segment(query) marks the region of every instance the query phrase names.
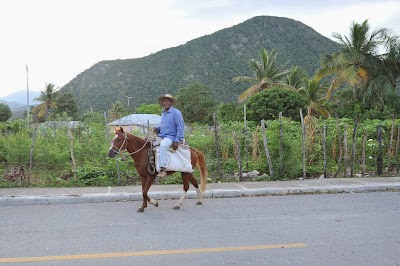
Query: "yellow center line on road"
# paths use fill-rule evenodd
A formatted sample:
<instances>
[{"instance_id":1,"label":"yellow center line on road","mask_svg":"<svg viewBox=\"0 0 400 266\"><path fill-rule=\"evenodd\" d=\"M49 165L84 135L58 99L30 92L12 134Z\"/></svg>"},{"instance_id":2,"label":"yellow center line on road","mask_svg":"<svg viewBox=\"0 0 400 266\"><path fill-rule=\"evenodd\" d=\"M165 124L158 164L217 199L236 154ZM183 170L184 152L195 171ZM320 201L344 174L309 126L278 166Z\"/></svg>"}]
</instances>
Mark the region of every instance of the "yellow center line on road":
<instances>
[{"instance_id":1,"label":"yellow center line on road","mask_svg":"<svg viewBox=\"0 0 400 266\"><path fill-rule=\"evenodd\" d=\"M86 254L73 255L51 256L36 257L4 258L0 258L0 263L8 263L27 262L50 261L70 260L93 259L107 258L128 257L144 256L165 255L185 254L198 253L218 252L235 251L259 250L264 249L292 248L302 248L307 246L302 243L290 243L288 244L283 244L261 245L252 246L230 247L204 248L191 249L169 250L163 250L130 252L114 253Z\"/></svg>"}]
</instances>

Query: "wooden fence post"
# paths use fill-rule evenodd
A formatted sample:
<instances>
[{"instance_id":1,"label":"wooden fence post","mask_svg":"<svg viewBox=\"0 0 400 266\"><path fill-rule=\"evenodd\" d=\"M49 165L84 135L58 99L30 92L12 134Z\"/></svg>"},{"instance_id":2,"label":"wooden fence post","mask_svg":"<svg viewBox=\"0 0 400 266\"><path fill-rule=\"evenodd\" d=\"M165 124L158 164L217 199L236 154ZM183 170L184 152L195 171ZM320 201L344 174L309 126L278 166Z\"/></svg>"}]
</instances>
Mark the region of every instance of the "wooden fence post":
<instances>
[{"instance_id":1,"label":"wooden fence post","mask_svg":"<svg viewBox=\"0 0 400 266\"><path fill-rule=\"evenodd\" d=\"M303 179L306 179L306 137L305 128L304 119L301 107L299 110L300 114L301 121L302 133L302 156L303 162L302 160L303 166Z\"/></svg>"},{"instance_id":2,"label":"wooden fence post","mask_svg":"<svg viewBox=\"0 0 400 266\"><path fill-rule=\"evenodd\" d=\"M366 130L362 127L362 124L360 124L360 126L363 131L363 135L362 150L362 159L361 157L362 163L362 176L364 177L366 174L366 150L367 134Z\"/></svg>"},{"instance_id":3,"label":"wooden fence post","mask_svg":"<svg viewBox=\"0 0 400 266\"><path fill-rule=\"evenodd\" d=\"M38 126L38 122L36 122L35 125L32 137L32 140L30 149L29 162L29 166L27 178L27 184L30 184L32 175L33 160L33 156L35 144L37 134Z\"/></svg>"},{"instance_id":4,"label":"wooden fence post","mask_svg":"<svg viewBox=\"0 0 400 266\"><path fill-rule=\"evenodd\" d=\"M68 128L68 136L70 140L70 151L71 157L73 168L73 177L75 181L76 179L76 164L74 156L74 140L73 133L71 128Z\"/></svg>"},{"instance_id":5,"label":"wooden fence post","mask_svg":"<svg viewBox=\"0 0 400 266\"><path fill-rule=\"evenodd\" d=\"M396 172L399 173L399 159L398 155L399 156L400 140L400 125L398 128L397 137L396 148L395 152L396 168Z\"/></svg>"},{"instance_id":6,"label":"wooden fence post","mask_svg":"<svg viewBox=\"0 0 400 266\"><path fill-rule=\"evenodd\" d=\"M324 120L323 133L323 144L324 160L324 171L323 175L324 173L324 178L327 178L327 172L326 167L327 161L326 144L326 120Z\"/></svg>"},{"instance_id":7,"label":"wooden fence post","mask_svg":"<svg viewBox=\"0 0 400 266\"><path fill-rule=\"evenodd\" d=\"M339 152L338 165L337 170L334 175L333 178L336 178L339 172L340 172L340 168L341 162L343 155L343 149L342 140L340 132L340 122L337 116L336 118L336 122L338 138Z\"/></svg>"},{"instance_id":8,"label":"wooden fence post","mask_svg":"<svg viewBox=\"0 0 400 266\"><path fill-rule=\"evenodd\" d=\"M246 123L247 125L246 110L246 104L244 104L244 135L243 133L244 139L244 143L246 155L246 171L249 171L248 160L249 162L248 154L247 137L248 133L247 131L247 127Z\"/></svg>"},{"instance_id":9,"label":"wooden fence post","mask_svg":"<svg viewBox=\"0 0 400 266\"><path fill-rule=\"evenodd\" d=\"M218 143L219 145L218 132L218 128L217 117L215 113L213 115L214 130L215 142L215 148L217 163L217 170L220 177L222 177L221 163L220 159L219 148Z\"/></svg>"},{"instance_id":10,"label":"wooden fence post","mask_svg":"<svg viewBox=\"0 0 400 266\"><path fill-rule=\"evenodd\" d=\"M378 125L377 128L377 140L378 144L377 161L377 173L378 175L382 175L383 173L383 168L382 170L383 165L382 154L383 156L382 138L382 129L380 125Z\"/></svg>"},{"instance_id":11,"label":"wooden fence post","mask_svg":"<svg viewBox=\"0 0 400 266\"><path fill-rule=\"evenodd\" d=\"M282 116L282 112L279 112L279 122L280 126L279 143L279 163L278 174L279 174L283 172L284 164L283 162L284 158L283 141L283 125Z\"/></svg>"},{"instance_id":12,"label":"wooden fence post","mask_svg":"<svg viewBox=\"0 0 400 266\"><path fill-rule=\"evenodd\" d=\"M243 173L241 161L240 148L240 147L236 134L236 132L233 132L234 139L236 144L237 152L237 158L236 158L238 163L239 169L239 181L242 182L243 180Z\"/></svg>"},{"instance_id":13,"label":"wooden fence post","mask_svg":"<svg viewBox=\"0 0 400 266\"><path fill-rule=\"evenodd\" d=\"M393 152L393 146L394 132L395 122L395 118L393 117L392 121L391 132L389 144L388 151L388 166L387 164L388 173L390 173L391 165L391 159Z\"/></svg>"},{"instance_id":14,"label":"wooden fence post","mask_svg":"<svg viewBox=\"0 0 400 266\"><path fill-rule=\"evenodd\" d=\"M274 172L272 163L268 148L267 139L265 129L265 123L264 119L262 120L261 121L261 126L262 130L263 140L265 151L269 166L270 176L272 178L274 178Z\"/></svg>"},{"instance_id":15,"label":"wooden fence post","mask_svg":"<svg viewBox=\"0 0 400 266\"><path fill-rule=\"evenodd\" d=\"M348 151L347 134L347 124L344 124L343 142L344 146L344 177L347 177L348 163Z\"/></svg>"},{"instance_id":16,"label":"wooden fence post","mask_svg":"<svg viewBox=\"0 0 400 266\"><path fill-rule=\"evenodd\" d=\"M107 121L107 112L105 111L104 110L103 115L105 122L105 137L106 141L109 141L110 139L110 134Z\"/></svg>"},{"instance_id":17,"label":"wooden fence post","mask_svg":"<svg viewBox=\"0 0 400 266\"><path fill-rule=\"evenodd\" d=\"M355 120L353 132L353 139L351 155L351 171L350 176L353 177L354 175L354 163L355 159L356 145L356 133L358 125L358 120Z\"/></svg>"}]
</instances>

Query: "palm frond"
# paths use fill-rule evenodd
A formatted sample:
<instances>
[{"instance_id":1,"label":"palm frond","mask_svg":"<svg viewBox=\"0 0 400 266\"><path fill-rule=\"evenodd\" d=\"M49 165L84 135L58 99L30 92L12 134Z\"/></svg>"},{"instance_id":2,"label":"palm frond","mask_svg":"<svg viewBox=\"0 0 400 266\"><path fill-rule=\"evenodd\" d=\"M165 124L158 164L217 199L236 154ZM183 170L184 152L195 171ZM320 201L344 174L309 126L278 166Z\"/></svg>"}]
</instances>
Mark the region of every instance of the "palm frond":
<instances>
[{"instance_id":1,"label":"palm frond","mask_svg":"<svg viewBox=\"0 0 400 266\"><path fill-rule=\"evenodd\" d=\"M241 94L239 95L238 100L239 103L243 102L253 95L261 90L261 86L260 88L259 84L255 84L246 90Z\"/></svg>"},{"instance_id":2,"label":"palm frond","mask_svg":"<svg viewBox=\"0 0 400 266\"><path fill-rule=\"evenodd\" d=\"M238 77L233 77L232 80L234 83L243 82L245 82L253 84L258 82L258 79L254 78L255 77L245 76L236 76Z\"/></svg>"}]
</instances>

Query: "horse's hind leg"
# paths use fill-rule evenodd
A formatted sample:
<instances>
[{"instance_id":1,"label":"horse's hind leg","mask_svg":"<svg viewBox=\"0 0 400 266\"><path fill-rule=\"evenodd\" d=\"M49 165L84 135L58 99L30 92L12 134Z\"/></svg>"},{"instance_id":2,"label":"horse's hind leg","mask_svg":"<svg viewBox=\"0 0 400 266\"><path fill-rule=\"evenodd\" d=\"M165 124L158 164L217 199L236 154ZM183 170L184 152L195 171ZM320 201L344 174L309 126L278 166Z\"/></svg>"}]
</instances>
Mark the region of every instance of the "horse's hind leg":
<instances>
[{"instance_id":1,"label":"horse's hind leg","mask_svg":"<svg viewBox=\"0 0 400 266\"><path fill-rule=\"evenodd\" d=\"M156 207L158 207L158 202L155 200L147 196L147 198L148 202Z\"/></svg>"},{"instance_id":2,"label":"horse's hind leg","mask_svg":"<svg viewBox=\"0 0 400 266\"><path fill-rule=\"evenodd\" d=\"M186 197L187 192L189 188L189 178L188 174L190 173L181 173L182 178L183 182L183 191L179 200L177 204L175 205L173 209L176 210L177 210L182 206L183 202Z\"/></svg>"},{"instance_id":3,"label":"horse's hind leg","mask_svg":"<svg viewBox=\"0 0 400 266\"><path fill-rule=\"evenodd\" d=\"M197 180L194 178L193 174L189 174L189 180L195 188L197 193L197 200L198 200L196 204L198 205L202 205L202 201L201 200L203 199L203 195L200 190L199 187Z\"/></svg>"},{"instance_id":4,"label":"horse's hind leg","mask_svg":"<svg viewBox=\"0 0 400 266\"><path fill-rule=\"evenodd\" d=\"M180 206L182 206L183 202L186 197L187 191L183 191L179 200L177 204L175 205L173 209L176 210L180 209Z\"/></svg>"}]
</instances>

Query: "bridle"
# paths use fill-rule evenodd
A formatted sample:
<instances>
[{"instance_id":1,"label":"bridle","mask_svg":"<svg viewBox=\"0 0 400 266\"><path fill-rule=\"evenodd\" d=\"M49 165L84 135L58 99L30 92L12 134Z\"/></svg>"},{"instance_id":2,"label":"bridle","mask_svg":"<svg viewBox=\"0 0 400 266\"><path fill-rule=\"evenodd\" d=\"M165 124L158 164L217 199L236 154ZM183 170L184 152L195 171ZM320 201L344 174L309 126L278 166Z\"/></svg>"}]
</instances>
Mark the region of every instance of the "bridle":
<instances>
[{"instance_id":1,"label":"bridle","mask_svg":"<svg viewBox=\"0 0 400 266\"><path fill-rule=\"evenodd\" d=\"M116 133L111 143L111 146L109 150L111 151L111 150L115 152L117 153L115 154L119 154L128 147L125 144L125 148L123 148L125 143L126 143L128 138L125 134L121 133L119 134L122 134L124 136L124 140L121 146L119 147L121 148L116 147L114 144L115 139L117 139L119 133Z\"/></svg>"},{"instance_id":2,"label":"bridle","mask_svg":"<svg viewBox=\"0 0 400 266\"><path fill-rule=\"evenodd\" d=\"M112 150L117 153L115 154L120 154L121 152L125 150L127 151L129 155L135 154L139 152L145 148L146 144L150 142L148 138L146 138L146 140L142 147L139 149L133 152L129 152L127 149L127 141L129 138L123 133L119 133L121 134L125 137L124 138L122 145L118 149L114 144L114 140L117 138L118 132L115 137L114 137L109 150ZM124 146L125 143L125 148Z\"/></svg>"}]
</instances>

